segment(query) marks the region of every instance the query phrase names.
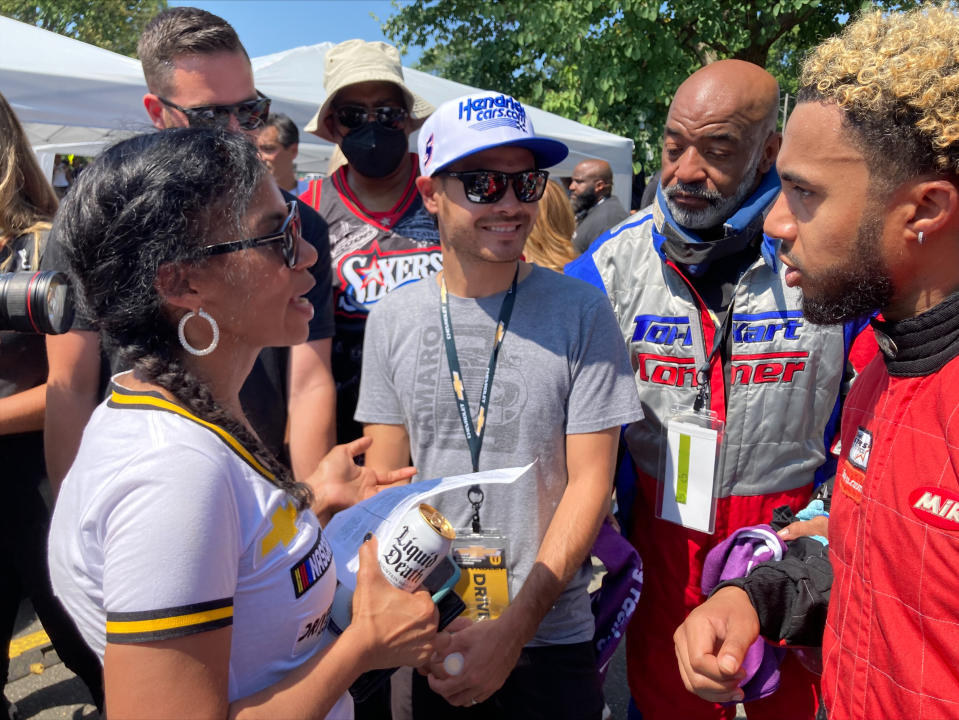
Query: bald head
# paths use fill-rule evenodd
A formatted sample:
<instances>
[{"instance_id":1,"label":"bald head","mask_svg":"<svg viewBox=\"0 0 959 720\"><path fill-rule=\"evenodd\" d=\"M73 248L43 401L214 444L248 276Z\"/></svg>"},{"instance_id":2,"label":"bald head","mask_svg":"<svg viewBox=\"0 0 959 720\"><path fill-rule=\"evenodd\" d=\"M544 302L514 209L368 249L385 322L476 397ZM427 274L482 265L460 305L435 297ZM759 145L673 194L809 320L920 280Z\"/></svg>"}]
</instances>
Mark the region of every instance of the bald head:
<instances>
[{"instance_id":1,"label":"bald head","mask_svg":"<svg viewBox=\"0 0 959 720\"><path fill-rule=\"evenodd\" d=\"M569 188L571 196L571 201L576 212L590 208L600 199L607 197L611 194L613 177L610 165L606 161L596 158L591 158L580 162L574 169Z\"/></svg>"},{"instance_id":2,"label":"bald head","mask_svg":"<svg viewBox=\"0 0 959 720\"><path fill-rule=\"evenodd\" d=\"M758 186L763 175L773 167L780 143L777 127L779 93L778 82L760 66L740 60L722 60L700 69L680 85L672 101L667 118L662 161L662 185L669 209L678 223L691 229L703 230L723 224Z\"/></svg>"},{"instance_id":3,"label":"bald head","mask_svg":"<svg viewBox=\"0 0 959 720\"><path fill-rule=\"evenodd\" d=\"M756 126L763 136L776 130L779 105L779 87L775 77L759 66L742 60L728 59L712 63L695 72L678 88L670 107L670 114L677 108L684 112L704 116L722 116L739 119L746 124Z\"/></svg>"}]
</instances>

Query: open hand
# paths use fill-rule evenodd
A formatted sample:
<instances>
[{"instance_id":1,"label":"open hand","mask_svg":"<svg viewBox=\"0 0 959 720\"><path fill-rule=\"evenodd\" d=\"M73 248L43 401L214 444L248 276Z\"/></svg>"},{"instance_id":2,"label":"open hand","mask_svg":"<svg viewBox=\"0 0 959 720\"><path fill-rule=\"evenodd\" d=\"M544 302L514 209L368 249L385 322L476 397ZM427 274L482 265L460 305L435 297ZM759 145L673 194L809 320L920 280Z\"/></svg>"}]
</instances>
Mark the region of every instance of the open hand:
<instances>
[{"instance_id":1,"label":"open hand","mask_svg":"<svg viewBox=\"0 0 959 720\"><path fill-rule=\"evenodd\" d=\"M362 454L370 447L372 440L366 436L345 444L334 446L320 462L315 471L306 480L315 493L312 508L322 524L326 524L334 513L367 499L384 488L399 484L406 484L417 472L412 466L386 472L378 472L366 466L357 465L354 458Z\"/></svg>"}]
</instances>

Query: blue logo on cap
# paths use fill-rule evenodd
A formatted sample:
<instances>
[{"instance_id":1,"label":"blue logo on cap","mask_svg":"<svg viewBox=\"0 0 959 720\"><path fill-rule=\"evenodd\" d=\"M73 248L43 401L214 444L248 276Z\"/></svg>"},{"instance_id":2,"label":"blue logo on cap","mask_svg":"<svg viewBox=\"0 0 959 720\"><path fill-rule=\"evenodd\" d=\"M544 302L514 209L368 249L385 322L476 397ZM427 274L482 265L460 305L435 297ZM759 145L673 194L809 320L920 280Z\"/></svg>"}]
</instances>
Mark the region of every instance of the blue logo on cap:
<instances>
[{"instance_id":1,"label":"blue logo on cap","mask_svg":"<svg viewBox=\"0 0 959 720\"><path fill-rule=\"evenodd\" d=\"M519 132L527 133L527 118L525 110L519 102L506 94L496 96L485 96L477 98L468 98L459 102L459 120L465 121L470 129L477 131L484 131L499 127L515 127Z\"/></svg>"},{"instance_id":2,"label":"blue logo on cap","mask_svg":"<svg viewBox=\"0 0 959 720\"><path fill-rule=\"evenodd\" d=\"M428 166L431 161L433 155L434 145L434 134L430 134L430 135L426 142L425 147L424 167Z\"/></svg>"}]
</instances>

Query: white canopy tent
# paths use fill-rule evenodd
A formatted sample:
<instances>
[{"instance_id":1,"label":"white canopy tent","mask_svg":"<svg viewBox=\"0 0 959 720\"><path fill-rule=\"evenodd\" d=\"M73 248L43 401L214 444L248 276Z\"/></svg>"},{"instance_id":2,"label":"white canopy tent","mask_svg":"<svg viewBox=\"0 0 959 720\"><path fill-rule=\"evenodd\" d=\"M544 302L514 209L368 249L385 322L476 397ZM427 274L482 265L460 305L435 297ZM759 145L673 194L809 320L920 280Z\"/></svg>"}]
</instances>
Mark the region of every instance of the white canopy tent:
<instances>
[{"instance_id":1,"label":"white canopy tent","mask_svg":"<svg viewBox=\"0 0 959 720\"><path fill-rule=\"evenodd\" d=\"M150 128L141 100L146 90L139 61L0 16L0 88L26 128L30 140L46 168L52 171L53 153L96 154L103 144ZM251 59L258 89L273 99L274 110L288 114L302 129L325 98L322 73L326 52L333 44L322 43ZM628 208L632 169L632 141L531 107L529 113L537 133L559 139L570 147L570 157L552 171L554 175L571 175L573 167L584 158L597 157L607 160L614 171L614 192ZM404 67L405 79L412 90L435 105L477 89ZM333 146L317 137L301 132L298 168L304 172L326 173Z\"/></svg>"}]
</instances>

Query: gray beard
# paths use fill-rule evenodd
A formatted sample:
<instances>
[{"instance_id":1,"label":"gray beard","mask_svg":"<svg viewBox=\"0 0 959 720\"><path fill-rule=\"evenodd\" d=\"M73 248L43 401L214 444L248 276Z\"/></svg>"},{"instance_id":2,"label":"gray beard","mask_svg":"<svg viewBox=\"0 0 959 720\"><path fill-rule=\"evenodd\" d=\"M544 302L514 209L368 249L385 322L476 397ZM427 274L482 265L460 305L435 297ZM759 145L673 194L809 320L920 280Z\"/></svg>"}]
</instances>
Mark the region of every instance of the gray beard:
<instances>
[{"instance_id":1,"label":"gray beard","mask_svg":"<svg viewBox=\"0 0 959 720\"><path fill-rule=\"evenodd\" d=\"M694 230L704 230L723 224L752 192L756 179L760 154L751 163L740 184L732 196L726 198L718 191L708 189L704 183L689 184L680 182L663 189L667 206L675 222L682 227ZM673 201L673 196L679 194L691 195L708 201L710 205L701 209L693 210L680 206Z\"/></svg>"}]
</instances>

